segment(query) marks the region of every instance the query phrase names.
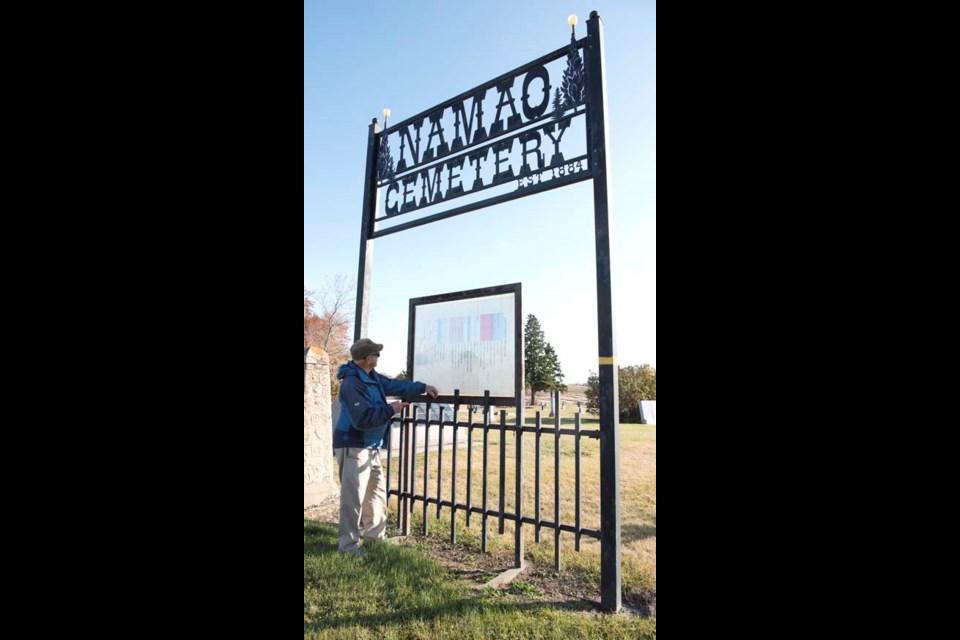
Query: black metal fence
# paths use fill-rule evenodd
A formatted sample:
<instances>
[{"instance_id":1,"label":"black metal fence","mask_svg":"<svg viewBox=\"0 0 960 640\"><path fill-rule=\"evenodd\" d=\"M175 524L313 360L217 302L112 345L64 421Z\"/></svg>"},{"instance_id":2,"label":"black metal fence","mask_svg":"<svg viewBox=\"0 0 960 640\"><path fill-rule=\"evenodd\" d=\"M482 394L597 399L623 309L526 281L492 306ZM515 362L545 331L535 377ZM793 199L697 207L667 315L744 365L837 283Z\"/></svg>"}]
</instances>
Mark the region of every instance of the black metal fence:
<instances>
[{"instance_id":1,"label":"black metal fence","mask_svg":"<svg viewBox=\"0 0 960 640\"><path fill-rule=\"evenodd\" d=\"M507 424L506 411L500 409L498 422L492 422L489 391L485 395L481 408L482 422L476 423L471 405L466 422L459 419L461 401L458 389L454 395L453 415L446 419L444 406L440 404L438 420L430 420L430 402L421 419L410 406L391 422L391 438L400 437L397 471L393 471L391 457L387 459L387 488L388 502L397 497L397 525L403 535L410 535L411 516L419 502L423 510L423 536L429 535L431 505L436 505L436 519L440 518L444 506L451 509L450 542L456 544L458 512L464 512L467 527L471 527L473 514L479 516L481 523L481 549L487 553L489 519L497 520L499 533L505 534L505 521L515 522L515 567L524 567L523 526L534 526L535 542L541 542L541 529L552 530L555 544L554 564L557 571L561 568L560 540L562 531L575 534L575 549L580 552L582 536L601 539L601 531L583 527L581 519L581 443L583 438L600 439L600 430L584 431L581 427L581 412L575 413L575 428L561 429L561 406L558 391L554 395L554 418L552 426L544 426L539 410L535 415L535 426L521 425L522 411L516 413L516 424ZM560 441L562 436L575 437L574 523L561 523L561 454ZM541 441L545 437L554 439L554 473L553 520L542 518L544 504L541 489ZM535 434L534 510L532 514L524 514L524 433ZM499 469L498 506L491 505L489 485L490 431L499 432ZM482 473L481 504L473 503L474 437L478 429L482 438ZM458 501L457 492L459 433L466 428L466 502ZM451 467L448 498L444 498L444 430L452 430ZM438 428L436 492L430 494L434 484L430 477L430 434L432 428ZM515 457L514 478L507 484L507 439L509 432L515 435ZM506 511L506 495L510 485L515 491L515 513ZM422 453L423 471L422 486L417 486L417 457ZM422 446L418 441L417 426L424 426Z\"/></svg>"}]
</instances>

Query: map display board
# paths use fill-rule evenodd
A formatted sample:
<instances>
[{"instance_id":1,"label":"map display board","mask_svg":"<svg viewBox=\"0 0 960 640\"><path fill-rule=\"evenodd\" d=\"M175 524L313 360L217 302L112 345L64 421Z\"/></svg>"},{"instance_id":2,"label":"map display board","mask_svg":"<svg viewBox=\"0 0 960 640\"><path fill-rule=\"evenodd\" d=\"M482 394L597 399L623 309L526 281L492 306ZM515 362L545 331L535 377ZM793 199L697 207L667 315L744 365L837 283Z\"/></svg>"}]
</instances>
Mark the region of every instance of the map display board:
<instances>
[{"instance_id":1,"label":"map display board","mask_svg":"<svg viewBox=\"0 0 960 640\"><path fill-rule=\"evenodd\" d=\"M520 325L520 283L415 299L410 301L410 344L408 348L408 368L413 378L436 386L444 397L452 397L455 389L459 389L461 398L483 398L485 390L498 401L514 400L522 377L522 333Z\"/></svg>"}]
</instances>

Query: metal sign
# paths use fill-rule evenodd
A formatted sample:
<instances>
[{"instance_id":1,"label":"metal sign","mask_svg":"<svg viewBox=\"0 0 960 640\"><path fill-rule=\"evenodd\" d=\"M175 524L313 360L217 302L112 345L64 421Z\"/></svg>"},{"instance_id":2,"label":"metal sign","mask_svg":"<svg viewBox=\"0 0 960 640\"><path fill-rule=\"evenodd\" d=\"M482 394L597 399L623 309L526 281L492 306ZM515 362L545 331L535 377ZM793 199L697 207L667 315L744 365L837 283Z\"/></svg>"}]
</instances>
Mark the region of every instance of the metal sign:
<instances>
[{"instance_id":1,"label":"metal sign","mask_svg":"<svg viewBox=\"0 0 960 640\"><path fill-rule=\"evenodd\" d=\"M369 128L358 273L354 340L367 336L373 239L436 221L588 179L593 180L596 259L601 480L601 606L609 612L621 609L621 528L618 370L615 351L609 217L609 174L607 170L606 85L604 66L604 26L596 10L587 22L587 37L577 41L573 19L570 44L382 131L375 117ZM518 539L517 565L523 564L522 539ZM523 401L518 397L518 423L523 424Z\"/></svg>"},{"instance_id":2,"label":"metal sign","mask_svg":"<svg viewBox=\"0 0 960 640\"><path fill-rule=\"evenodd\" d=\"M371 236L379 237L452 216L592 178L587 149L585 72L580 51L587 40L571 38L569 45L421 113L377 134L377 188L381 190L382 215L371 220L380 226ZM402 215L408 223L393 224ZM411 222L411 214L425 214Z\"/></svg>"}]
</instances>

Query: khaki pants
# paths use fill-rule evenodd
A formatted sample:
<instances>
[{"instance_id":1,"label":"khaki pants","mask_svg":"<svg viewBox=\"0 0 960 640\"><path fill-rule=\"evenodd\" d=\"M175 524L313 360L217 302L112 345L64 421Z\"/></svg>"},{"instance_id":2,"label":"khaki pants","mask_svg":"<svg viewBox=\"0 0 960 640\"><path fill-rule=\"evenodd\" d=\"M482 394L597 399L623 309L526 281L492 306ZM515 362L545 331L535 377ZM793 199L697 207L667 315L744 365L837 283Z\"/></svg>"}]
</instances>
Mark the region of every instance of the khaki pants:
<instances>
[{"instance_id":1,"label":"khaki pants","mask_svg":"<svg viewBox=\"0 0 960 640\"><path fill-rule=\"evenodd\" d=\"M381 466L381 450L351 447L334 449L339 468L339 478L341 487L339 535L339 550L343 552L359 552L361 537L365 542L384 539L386 526L386 472Z\"/></svg>"}]
</instances>

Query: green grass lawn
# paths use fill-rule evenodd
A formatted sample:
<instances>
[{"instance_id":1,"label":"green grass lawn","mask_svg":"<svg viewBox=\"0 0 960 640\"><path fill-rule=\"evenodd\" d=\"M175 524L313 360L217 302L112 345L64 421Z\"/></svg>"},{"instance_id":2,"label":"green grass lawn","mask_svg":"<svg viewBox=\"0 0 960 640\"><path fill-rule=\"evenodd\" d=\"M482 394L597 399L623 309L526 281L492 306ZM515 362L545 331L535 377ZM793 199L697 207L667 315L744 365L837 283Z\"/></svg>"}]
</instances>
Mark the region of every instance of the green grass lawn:
<instances>
[{"instance_id":1,"label":"green grass lawn","mask_svg":"<svg viewBox=\"0 0 960 640\"><path fill-rule=\"evenodd\" d=\"M508 590L480 590L477 585L513 565L513 525L507 522L505 536L499 536L496 518L489 519L489 555L480 554L480 519L475 513L468 529L463 512L457 515L458 546L449 546L450 514L446 507L438 521L434 505L427 511L431 538L422 541L423 507L416 505L410 547L379 545L363 558L338 555L334 529L305 520L304 557L304 632L319 637L394 638L553 637L650 638L656 637L656 425L621 425L621 476L624 604L653 618L631 615L610 616L594 613L600 590L599 542L583 537L581 553L574 552L574 534L561 534L562 572L553 573L553 531L542 529L541 544L534 543L533 526L524 525L528 569ZM599 442L582 439L582 526L599 529ZM561 517L564 523L574 523L574 438L565 435L561 439ZM553 520L554 437L545 435L541 439L541 517ZM525 456L523 514L533 513L534 434L524 436ZM491 431L488 476L489 505L495 509L499 501L499 437ZM514 466L514 436L507 434L507 511L516 510L512 478ZM481 447L474 447L473 505L481 503ZM458 502L466 501L466 449L460 449L457 476ZM449 499L451 488L451 459L448 451L444 452L443 497ZM430 496L436 496L437 455L430 452ZM422 451L418 463L417 493L422 490ZM397 500L390 500L390 525L395 525ZM597 429L596 418L583 421L584 430ZM563 428L569 427L573 420L564 412ZM463 578L473 573L475 584ZM473 441L482 441L478 430Z\"/></svg>"},{"instance_id":2,"label":"green grass lawn","mask_svg":"<svg viewBox=\"0 0 960 640\"><path fill-rule=\"evenodd\" d=\"M396 638L421 638L435 640L485 638L656 638L656 620L624 615L613 616L567 610L543 601L535 591L522 587L499 591L475 588L450 575L449 571L414 549L382 543L373 547L362 557L337 553L336 531L333 527L304 520L304 638L349 638L385 640Z\"/></svg>"}]
</instances>

